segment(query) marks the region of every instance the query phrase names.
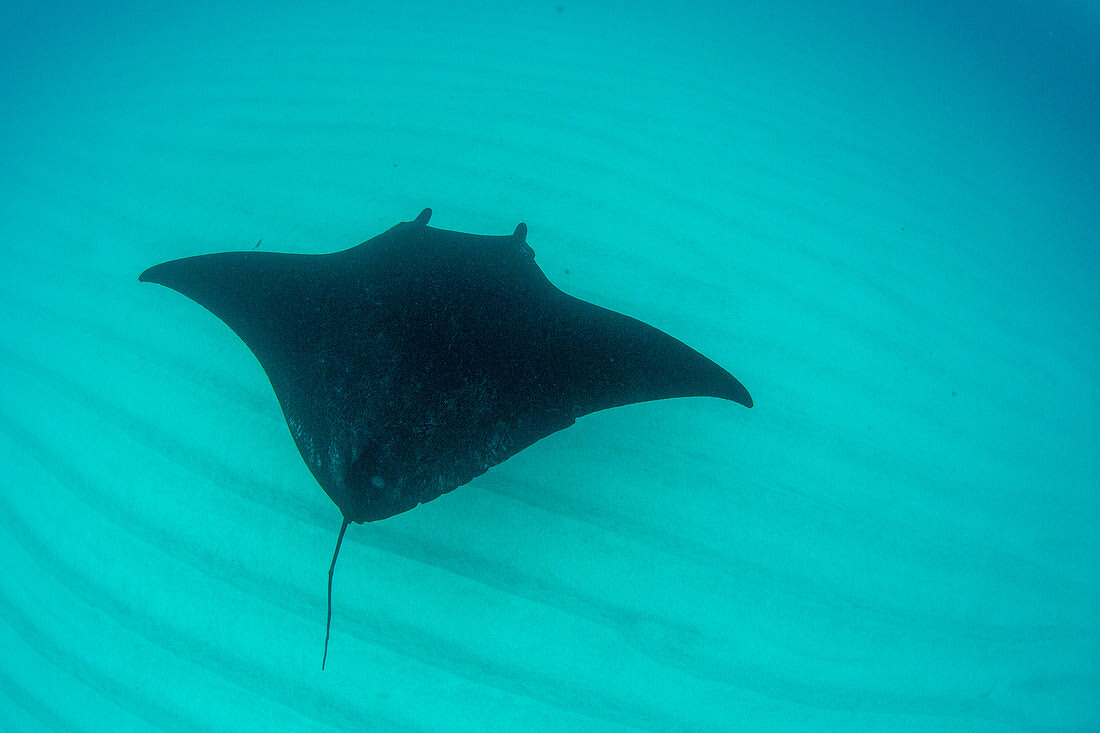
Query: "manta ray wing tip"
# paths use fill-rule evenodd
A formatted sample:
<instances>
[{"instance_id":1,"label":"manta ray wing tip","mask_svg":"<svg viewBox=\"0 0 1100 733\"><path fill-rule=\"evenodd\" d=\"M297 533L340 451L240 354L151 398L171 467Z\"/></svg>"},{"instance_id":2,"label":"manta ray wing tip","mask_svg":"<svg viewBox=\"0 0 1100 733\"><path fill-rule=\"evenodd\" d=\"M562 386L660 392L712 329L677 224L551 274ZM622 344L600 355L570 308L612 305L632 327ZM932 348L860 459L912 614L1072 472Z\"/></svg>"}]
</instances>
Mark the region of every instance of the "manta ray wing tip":
<instances>
[{"instance_id":1,"label":"manta ray wing tip","mask_svg":"<svg viewBox=\"0 0 1100 733\"><path fill-rule=\"evenodd\" d=\"M156 272L161 265L155 265L144 270L138 277L139 282L148 282L157 283Z\"/></svg>"}]
</instances>

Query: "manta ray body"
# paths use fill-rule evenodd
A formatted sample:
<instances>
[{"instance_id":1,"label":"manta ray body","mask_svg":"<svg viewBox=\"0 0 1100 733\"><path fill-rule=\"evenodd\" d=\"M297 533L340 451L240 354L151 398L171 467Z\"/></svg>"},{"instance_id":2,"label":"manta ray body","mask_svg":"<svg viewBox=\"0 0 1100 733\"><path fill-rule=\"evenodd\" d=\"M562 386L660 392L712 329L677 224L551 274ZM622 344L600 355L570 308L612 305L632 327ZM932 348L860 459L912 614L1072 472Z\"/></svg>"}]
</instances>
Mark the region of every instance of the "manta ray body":
<instances>
[{"instance_id":1,"label":"manta ray body","mask_svg":"<svg viewBox=\"0 0 1100 733\"><path fill-rule=\"evenodd\" d=\"M330 620L332 574L347 524L384 519L441 496L584 415L612 407L665 398L711 396L753 406L747 389L724 369L672 337L637 320L573 297L556 288L536 265L523 223L507 236L474 235L428 227L430 208L419 215L351 249L324 255L283 254L253 251L201 255L159 264L143 272L139 280L167 286L198 302L228 325L253 352L267 374L304 462L344 517L329 572Z\"/></svg>"}]
</instances>

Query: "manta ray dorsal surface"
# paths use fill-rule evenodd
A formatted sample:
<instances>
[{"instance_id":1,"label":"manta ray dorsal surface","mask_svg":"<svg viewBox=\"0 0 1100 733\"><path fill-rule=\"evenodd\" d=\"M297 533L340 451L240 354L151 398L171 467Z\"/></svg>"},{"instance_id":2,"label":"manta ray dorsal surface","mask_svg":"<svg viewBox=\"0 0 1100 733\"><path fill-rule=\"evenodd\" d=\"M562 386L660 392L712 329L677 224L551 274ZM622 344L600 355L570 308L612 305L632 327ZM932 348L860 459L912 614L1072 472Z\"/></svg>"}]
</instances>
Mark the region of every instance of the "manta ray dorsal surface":
<instances>
[{"instance_id":1,"label":"manta ray dorsal surface","mask_svg":"<svg viewBox=\"0 0 1100 733\"><path fill-rule=\"evenodd\" d=\"M428 227L430 208L419 215L351 249L324 255L282 254L254 251L202 255L163 263L144 271L139 280L163 284L198 302L227 324L255 354L271 382L296 445L314 477L344 515L340 540L348 523L384 519L447 493L544 437L573 424L578 417L607 408L664 398L710 396L753 406L746 388L724 369L676 339L640 321L572 297L552 285L535 262L524 223L507 236L474 235Z\"/></svg>"}]
</instances>

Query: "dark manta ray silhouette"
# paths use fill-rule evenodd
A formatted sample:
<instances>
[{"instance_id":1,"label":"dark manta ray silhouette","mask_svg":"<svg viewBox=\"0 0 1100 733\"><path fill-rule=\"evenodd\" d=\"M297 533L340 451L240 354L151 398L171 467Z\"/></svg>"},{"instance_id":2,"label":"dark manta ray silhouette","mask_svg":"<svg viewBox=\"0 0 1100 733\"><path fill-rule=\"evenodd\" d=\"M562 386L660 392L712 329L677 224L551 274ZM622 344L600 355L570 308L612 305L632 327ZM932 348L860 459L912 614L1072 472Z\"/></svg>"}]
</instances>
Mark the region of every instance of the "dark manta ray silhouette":
<instances>
[{"instance_id":1,"label":"dark manta ray silhouette","mask_svg":"<svg viewBox=\"0 0 1100 733\"><path fill-rule=\"evenodd\" d=\"M725 370L672 337L637 320L569 296L554 286L536 264L522 222L511 236L473 235L428 227L430 208L417 217L350 249L326 255L299 255L249 251L204 255L167 262L144 271L139 280L162 284L195 300L231 327L255 354L269 378L302 458L344 516L329 572L324 668L331 617L331 585L336 561L347 524L384 519L447 493L544 437L573 424L578 417L607 408L665 398L709 395L753 406L748 390Z\"/></svg>"}]
</instances>

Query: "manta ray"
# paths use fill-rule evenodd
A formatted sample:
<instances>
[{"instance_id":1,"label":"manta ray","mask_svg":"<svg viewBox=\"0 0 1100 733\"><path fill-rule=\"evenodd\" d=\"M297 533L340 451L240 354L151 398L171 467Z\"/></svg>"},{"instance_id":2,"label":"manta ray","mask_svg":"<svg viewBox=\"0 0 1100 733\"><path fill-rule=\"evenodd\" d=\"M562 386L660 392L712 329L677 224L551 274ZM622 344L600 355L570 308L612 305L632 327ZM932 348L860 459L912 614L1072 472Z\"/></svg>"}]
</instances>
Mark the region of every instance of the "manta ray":
<instances>
[{"instance_id":1,"label":"manta ray","mask_svg":"<svg viewBox=\"0 0 1100 733\"><path fill-rule=\"evenodd\" d=\"M324 668L331 621L332 577L347 525L380 520L412 509L462 485L539 440L596 411L650 400L694 396L718 397L752 407L748 390L723 368L662 331L630 317L572 297L553 285L536 263L524 223L508 236L475 235L429 227L430 208L351 249L321 255L283 254L255 250L202 255L161 263L142 272L140 281L162 284L196 301L228 325L253 352L270 381L298 450L315 478L343 516L329 572Z\"/></svg>"}]
</instances>

